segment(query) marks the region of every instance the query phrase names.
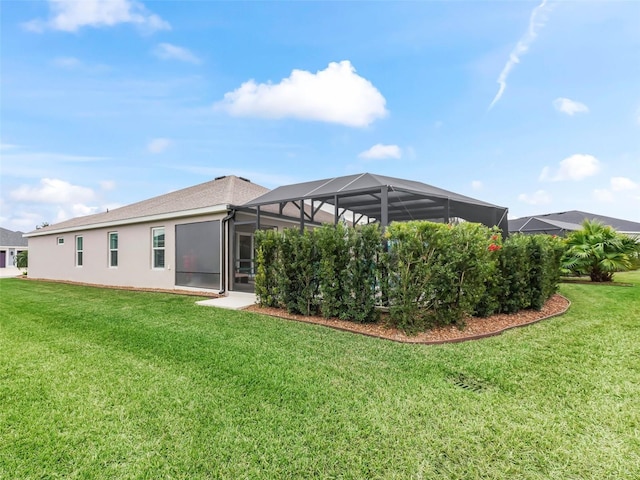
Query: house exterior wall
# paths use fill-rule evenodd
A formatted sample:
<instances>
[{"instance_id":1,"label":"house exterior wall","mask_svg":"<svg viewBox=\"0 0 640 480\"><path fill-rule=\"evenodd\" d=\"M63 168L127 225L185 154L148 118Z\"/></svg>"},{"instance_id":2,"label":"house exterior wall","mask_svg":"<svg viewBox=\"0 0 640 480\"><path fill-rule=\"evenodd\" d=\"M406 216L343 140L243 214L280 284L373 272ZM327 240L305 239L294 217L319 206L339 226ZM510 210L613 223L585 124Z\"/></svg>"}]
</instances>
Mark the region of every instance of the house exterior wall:
<instances>
[{"instance_id":1,"label":"house exterior wall","mask_svg":"<svg viewBox=\"0 0 640 480\"><path fill-rule=\"evenodd\" d=\"M176 225L222 219L225 214L210 214L201 216L98 228L29 237L29 276L38 279L61 280L103 285L144 288L175 289L175 235ZM152 228L165 227L165 268L152 268ZM118 232L118 267L110 267L109 233ZM76 236L83 236L83 266L76 266ZM64 243L59 244L59 238L64 239Z\"/></svg>"},{"instance_id":2,"label":"house exterior wall","mask_svg":"<svg viewBox=\"0 0 640 480\"><path fill-rule=\"evenodd\" d=\"M57 280L112 286L163 289L185 289L176 285L176 226L181 225L216 220L220 221L226 216L226 212L200 215L96 228L87 227L63 232L53 231L45 235L29 236L29 276L36 279ZM252 231L250 224L256 221L256 215L245 212L237 212L233 221L220 224L220 261L224 282L220 289L233 290L233 258L236 250L235 225L244 223ZM164 226L165 232L165 268L157 269L152 267L152 229ZM273 218L265 215L261 217L261 228L277 228L279 232L286 228L299 228L299 221L292 219ZM109 233L118 232L118 267L110 267ZM76 239L79 235L83 237L83 266L77 266L76 251Z\"/></svg>"}]
</instances>

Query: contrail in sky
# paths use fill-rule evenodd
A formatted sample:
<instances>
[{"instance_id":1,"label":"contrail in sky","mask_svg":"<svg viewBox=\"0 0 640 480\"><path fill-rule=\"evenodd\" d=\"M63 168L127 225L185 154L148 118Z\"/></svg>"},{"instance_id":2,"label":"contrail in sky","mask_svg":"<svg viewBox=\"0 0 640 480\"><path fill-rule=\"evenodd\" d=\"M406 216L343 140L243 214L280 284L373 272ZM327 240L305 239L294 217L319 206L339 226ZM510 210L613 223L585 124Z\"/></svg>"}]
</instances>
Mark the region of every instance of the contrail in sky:
<instances>
[{"instance_id":1,"label":"contrail in sky","mask_svg":"<svg viewBox=\"0 0 640 480\"><path fill-rule=\"evenodd\" d=\"M510 72L515 65L520 62L520 57L526 53L537 36L538 31L544 26L544 18L539 18L543 12L549 0L542 0L542 2L531 12L528 29L519 41L514 49L510 54L509 58L499 76L497 82L500 86L496 95L487 110L489 110L499 101L503 94L506 87L506 81Z\"/></svg>"}]
</instances>

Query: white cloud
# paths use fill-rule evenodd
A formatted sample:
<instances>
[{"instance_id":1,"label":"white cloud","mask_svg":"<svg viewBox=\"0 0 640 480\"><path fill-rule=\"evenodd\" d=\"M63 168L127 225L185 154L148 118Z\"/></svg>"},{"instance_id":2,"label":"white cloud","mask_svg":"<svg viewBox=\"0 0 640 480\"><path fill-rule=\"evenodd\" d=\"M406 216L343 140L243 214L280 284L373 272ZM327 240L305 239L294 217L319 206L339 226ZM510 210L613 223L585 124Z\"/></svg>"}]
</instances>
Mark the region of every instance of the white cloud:
<instances>
[{"instance_id":1,"label":"white cloud","mask_svg":"<svg viewBox=\"0 0 640 480\"><path fill-rule=\"evenodd\" d=\"M163 60L176 60L196 64L202 63L201 59L194 54L188 49L167 43L160 43L153 51L154 55Z\"/></svg>"},{"instance_id":2,"label":"white cloud","mask_svg":"<svg viewBox=\"0 0 640 480\"><path fill-rule=\"evenodd\" d=\"M23 25L27 30L40 33L48 29L69 32L75 32L84 26L95 27L111 27L121 23L132 23L147 32L170 29L170 24L158 16L149 12L142 3L134 0L49 0L50 16L49 20L35 19Z\"/></svg>"},{"instance_id":3,"label":"white cloud","mask_svg":"<svg viewBox=\"0 0 640 480\"><path fill-rule=\"evenodd\" d=\"M62 208L58 209L53 223L58 223L75 217L84 216L97 213L102 210L98 207L92 207L84 204L78 203Z\"/></svg>"},{"instance_id":4,"label":"white cloud","mask_svg":"<svg viewBox=\"0 0 640 480\"><path fill-rule=\"evenodd\" d=\"M11 216L0 216L0 222L2 226L11 230L16 231L28 232L33 230L45 220L45 217L39 213L31 211L11 211Z\"/></svg>"},{"instance_id":5,"label":"white cloud","mask_svg":"<svg viewBox=\"0 0 640 480\"><path fill-rule=\"evenodd\" d=\"M628 178L624 177L613 177L610 179L611 189L614 191L624 191L635 190L640 186L637 183Z\"/></svg>"},{"instance_id":6,"label":"white cloud","mask_svg":"<svg viewBox=\"0 0 640 480\"><path fill-rule=\"evenodd\" d=\"M572 116L577 113L589 113L589 108L583 103L566 98L561 97L556 99L552 102L555 109L560 112Z\"/></svg>"},{"instance_id":7,"label":"white cloud","mask_svg":"<svg viewBox=\"0 0 640 480\"><path fill-rule=\"evenodd\" d=\"M362 152L358 156L359 158L371 160L384 159L392 158L399 159L402 157L402 151L400 147L396 145L392 145L376 144L367 150Z\"/></svg>"},{"instance_id":8,"label":"white cloud","mask_svg":"<svg viewBox=\"0 0 640 480\"><path fill-rule=\"evenodd\" d=\"M100 186L103 191L110 191L116 188L116 183L113 181L109 180L104 180L99 182Z\"/></svg>"},{"instance_id":9,"label":"white cloud","mask_svg":"<svg viewBox=\"0 0 640 480\"><path fill-rule=\"evenodd\" d=\"M27 164L35 162L46 162L49 164L56 162L71 163L97 162L110 159L107 157L103 157L79 155L62 154L49 152L27 152L21 153L9 153L2 156L7 165L12 164Z\"/></svg>"},{"instance_id":10,"label":"white cloud","mask_svg":"<svg viewBox=\"0 0 640 480\"><path fill-rule=\"evenodd\" d=\"M109 71L111 69L107 65L101 64L88 65L79 59L75 57L55 57L51 62L52 65L58 68L67 70L82 71L89 73L100 73Z\"/></svg>"},{"instance_id":11,"label":"white cloud","mask_svg":"<svg viewBox=\"0 0 640 480\"><path fill-rule=\"evenodd\" d=\"M0 142L0 151L3 151L15 149L19 148L19 146L18 145L5 143Z\"/></svg>"},{"instance_id":12,"label":"white cloud","mask_svg":"<svg viewBox=\"0 0 640 480\"><path fill-rule=\"evenodd\" d=\"M550 167L544 167L539 178L542 181L562 181L566 180L579 181L596 174L600 171L601 166L599 160L595 157L591 155L579 154L575 154L561 161L556 172L552 173Z\"/></svg>"},{"instance_id":13,"label":"white cloud","mask_svg":"<svg viewBox=\"0 0 640 480\"><path fill-rule=\"evenodd\" d=\"M539 176L539 181L547 181L551 180L551 171L550 167L546 166L544 166Z\"/></svg>"},{"instance_id":14,"label":"white cloud","mask_svg":"<svg viewBox=\"0 0 640 480\"><path fill-rule=\"evenodd\" d=\"M525 203L532 205L542 205L551 203L552 198L550 194L543 190L539 190L534 193L530 195L528 194L521 194L518 196L518 200Z\"/></svg>"},{"instance_id":15,"label":"white cloud","mask_svg":"<svg viewBox=\"0 0 640 480\"><path fill-rule=\"evenodd\" d=\"M69 69L73 69L78 68L82 66L82 62L78 59L74 57L57 57L52 60L52 64L57 67L62 68Z\"/></svg>"},{"instance_id":16,"label":"white cloud","mask_svg":"<svg viewBox=\"0 0 640 480\"><path fill-rule=\"evenodd\" d=\"M14 200L33 203L75 204L90 201L95 199L95 192L90 188L73 185L63 180L46 178L42 178L39 186L33 186L23 185L10 192L10 197Z\"/></svg>"},{"instance_id":17,"label":"white cloud","mask_svg":"<svg viewBox=\"0 0 640 480\"><path fill-rule=\"evenodd\" d=\"M147 148L150 153L158 154L163 152L167 150L171 146L173 142L169 139L165 138L155 138L148 143Z\"/></svg>"},{"instance_id":18,"label":"white cloud","mask_svg":"<svg viewBox=\"0 0 640 480\"><path fill-rule=\"evenodd\" d=\"M388 113L385 107L386 100L370 81L356 74L356 70L349 61L331 62L326 69L313 73L302 70L293 70L290 76L277 84L266 83L258 84L253 80L246 81L236 90L226 93L223 100L215 104L215 108L223 110L234 116L245 116L269 118L295 118L341 124L354 127L366 127L377 119L385 117Z\"/></svg>"},{"instance_id":19,"label":"white cloud","mask_svg":"<svg viewBox=\"0 0 640 480\"><path fill-rule=\"evenodd\" d=\"M516 46L509 55L509 58L499 76L497 82L499 85L499 89L488 109L490 110L501 98L507 85L506 82L509 74L515 65L520 62L520 58L526 53L537 36L538 31L544 26L546 19L543 15L547 4L547 0L543 0L538 6L534 8L530 16L528 28L527 32L521 37Z\"/></svg>"},{"instance_id":20,"label":"white cloud","mask_svg":"<svg viewBox=\"0 0 640 480\"><path fill-rule=\"evenodd\" d=\"M475 180L471 182L471 186L473 190L477 191L482 190L483 186L483 184L482 182L478 180Z\"/></svg>"},{"instance_id":21,"label":"white cloud","mask_svg":"<svg viewBox=\"0 0 640 480\"><path fill-rule=\"evenodd\" d=\"M593 192L593 196L597 201L602 202L610 203L614 201L614 199L613 195L609 190L603 189L595 189Z\"/></svg>"}]
</instances>

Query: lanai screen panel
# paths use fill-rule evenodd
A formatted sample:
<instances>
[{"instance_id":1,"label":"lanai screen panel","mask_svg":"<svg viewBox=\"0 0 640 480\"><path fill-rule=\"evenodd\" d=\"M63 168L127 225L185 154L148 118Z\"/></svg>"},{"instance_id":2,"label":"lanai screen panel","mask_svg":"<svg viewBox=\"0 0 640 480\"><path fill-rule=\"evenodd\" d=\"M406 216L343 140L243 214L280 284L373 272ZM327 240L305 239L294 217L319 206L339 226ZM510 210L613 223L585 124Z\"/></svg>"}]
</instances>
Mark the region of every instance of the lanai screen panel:
<instances>
[{"instance_id":1,"label":"lanai screen panel","mask_svg":"<svg viewBox=\"0 0 640 480\"><path fill-rule=\"evenodd\" d=\"M258 207L270 205L285 205L303 201L334 206L340 216L346 210L357 216L365 216L367 221L377 221L385 225L392 221L425 220L447 222L454 218L461 218L468 221L482 223L488 226L499 226L505 235L508 231L507 209L479 200L415 181L367 173L363 173L279 187L245 204L248 207Z\"/></svg>"},{"instance_id":2,"label":"lanai screen panel","mask_svg":"<svg viewBox=\"0 0 640 480\"><path fill-rule=\"evenodd\" d=\"M220 221L210 221L176 225L176 285L201 288L220 289L221 264L220 259Z\"/></svg>"}]
</instances>

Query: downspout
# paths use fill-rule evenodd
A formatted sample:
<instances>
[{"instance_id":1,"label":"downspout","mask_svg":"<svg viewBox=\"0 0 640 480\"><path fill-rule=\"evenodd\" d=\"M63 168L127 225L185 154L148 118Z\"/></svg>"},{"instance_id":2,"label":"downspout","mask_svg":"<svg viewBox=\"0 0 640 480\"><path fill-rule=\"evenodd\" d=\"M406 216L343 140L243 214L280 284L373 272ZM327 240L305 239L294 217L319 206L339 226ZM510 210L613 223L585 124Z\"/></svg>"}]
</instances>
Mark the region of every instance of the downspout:
<instances>
[{"instance_id":1,"label":"downspout","mask_svg":"<svg viewBox=\"0 0 640 480\"><path fill-rule=\"evenodd\" d=\"M223 237L221 244L221 251L222 256L221 269L221 289L218 294L225 294L226 292L227 279L226 277L228 260L226 255L227 251L228 235L228 221L234 218L236 212L233 208L221 221L221 230Z\"/></svg>"}]
</instances>

